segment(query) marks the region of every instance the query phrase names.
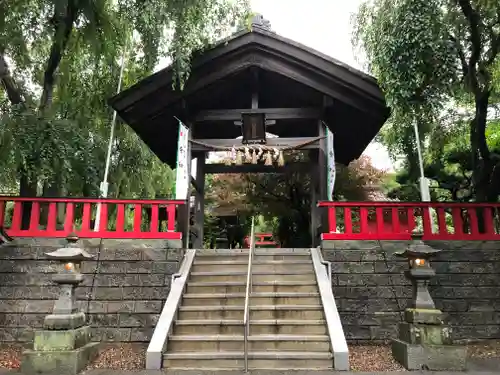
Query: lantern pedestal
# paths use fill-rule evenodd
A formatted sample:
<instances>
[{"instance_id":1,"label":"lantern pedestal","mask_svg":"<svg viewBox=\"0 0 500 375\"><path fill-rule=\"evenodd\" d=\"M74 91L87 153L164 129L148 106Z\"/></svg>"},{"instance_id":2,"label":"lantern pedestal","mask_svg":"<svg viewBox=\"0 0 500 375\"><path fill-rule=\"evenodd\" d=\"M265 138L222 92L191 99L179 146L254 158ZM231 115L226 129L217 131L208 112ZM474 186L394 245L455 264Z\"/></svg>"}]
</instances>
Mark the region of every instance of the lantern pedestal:
<instances>
[{"instance_id":1,"label":"lantern pedestal","mask_svg":"<svg viewBox=\"0 0 500 375\"><path fill-rule=\"evenodd\" d=\"M24 350L21 366L21 372L26 375L37 374L51 374L58 375L62 374L75 375L81 372L96 356L99 343L95 342L90 342L90 326L84 326L79 328L66 330L40 330L35 332L33 350Z\"/></svg>"},{"instance_id":2,"label":"lantern pedestal","mask_svg":"<svg viewBox=\"0 0 500 375\"><path fill-rule=\"evenodd\" d=\"M76 301L75 290L79 283L83 280L83 276L80 272L80 262L91 257L85 250L78 248L76 237L68 237L69 245L52 253L47 254L48 258L60 260L64 265L64 269L53 277L53 281L60 285L60 292L57 300L54 305L53 312L44 319L44 329L35 331L33 349L24 351L21 363L21 372L25 375L40 374L75 375L82 371L97 354L98 343L90 341L91 337L90 326L85 325L85 314L76 307Z\"/></svg>"},{"instance_id":3,"label":"lantern pedestal","mask_svg":"<svg viewBox=\"0 0 500 375\"><path fill-rule=\"evenodd\" d=\"M405 276L412 282L412 299L409 308L405 310L405 322L399 323L399 333L398 338L392 340L392 353L395 360L409 370L429 370L433 371L446 370L465 370L466 366L467 351L466 346L452 345L451 330L444 322L444 314L436 308L428 289L429 282L435 275L435 271L429 266L429 259L440 251L430 247L423 242L420 235L416 234L412 236L413 242L406 251L396 254L407 258L410 266L409 270L405 272Z\"/></svg>"},{"instance_id":4,"label":"lantern pedestal","mask_svg":"<svg viewBox=\"0 0 500 375\"><path fill-rule=\"evenodd\" d=\"M397 339L393 339L392 344L392 353L394 358L408 370L429 370L433 371L446 370L465 370L466 364L466 347L462 346L452 345L451 334L451 329L443 323L443 313L439 310L406 309L405 314L405 322L399 323L399 334Z\"/></svg>"}]
</instances>

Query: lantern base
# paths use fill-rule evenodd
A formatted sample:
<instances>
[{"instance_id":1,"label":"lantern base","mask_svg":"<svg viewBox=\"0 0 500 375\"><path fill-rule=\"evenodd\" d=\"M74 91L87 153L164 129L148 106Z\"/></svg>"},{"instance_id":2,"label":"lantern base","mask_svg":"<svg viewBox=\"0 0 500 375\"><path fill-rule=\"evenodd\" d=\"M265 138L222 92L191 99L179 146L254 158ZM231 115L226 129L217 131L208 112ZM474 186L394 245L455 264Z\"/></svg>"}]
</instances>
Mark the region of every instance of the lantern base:
<instances>
[{"instance_id":1,"label":"lantern base","mask_svg":"<svg viewBox=\"0 0 500 375\"><path fill-rule=\"evenodd\" d=\"M399 323L399 330L398 338L392 340L392 353L395 360L409 370L429 370L433 371L446 370L465 370L467 354L467 350L466 346L452 345L451 329L448 325L444 324L443 313L437 309L426 309L410 308L405 310L405 322Z\"/></svg>"},{"instance_id":2,"label":"lantern base","mask_svg":"<svg viewBox=\"0 0 500 375\"><path fill-rule=\"evenodd\" d=\"M409 308L405 310L405 321L409 323L425 324L436 325L442 325L444 322L444 314L440 310L436 309L425 309L413 308Z\"/></svg>"},{"instance_id":3,"label":"lantern base","mask_svg":"<svg viewBox=\"0 0 500 375\"><path fill-rule=\"evenodd\" d=\"M466 369L467 348L465 346L445 345L425 345L411 344L395 338L392 342L392 353L395 359L408 370L420 370L441 371L445 370L452 371L462 371Z\"/></svg>"},{"instance_id":4,"label":"lantern base","mask_svg":"<svg viewBox=\"0 0 500 375\"><path fill-rule=\"evenodd\" d=\"M71 330L79 328L84 326L86 318L84 312L76 312L71 314L52 314L45 317L44 324L44 328L50 330Z\"/></svg>"},{"instance_id":5,"label":"lantern base","mask_svg":"<svg viewBox=\"0 0 500 375\"><path fill-rule=\"evenodd\" d=\"M35 332L33 350L24 350L21 363L21 372L26 375L38 374L57 375L63 374L71 375L75 375L84 370L87 366L96 356L99 343L95 342L90 342L90 326L85 326L77 329L61 330L40 330Z\"/></svg>"}]
</instances>

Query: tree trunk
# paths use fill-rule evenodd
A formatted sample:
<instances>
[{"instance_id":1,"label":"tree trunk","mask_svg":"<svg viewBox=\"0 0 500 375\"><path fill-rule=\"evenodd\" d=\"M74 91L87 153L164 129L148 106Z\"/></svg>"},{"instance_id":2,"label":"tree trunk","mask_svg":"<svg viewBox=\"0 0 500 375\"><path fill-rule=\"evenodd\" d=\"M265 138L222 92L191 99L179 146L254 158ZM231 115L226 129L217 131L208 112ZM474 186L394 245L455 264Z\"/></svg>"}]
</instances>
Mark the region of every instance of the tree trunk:
<instances>
[{"instance_id":1,"label":"tree trunk","mask_svg":"<svg viewBox=\"0 0 500 375\"><path fill-rule=\"evenodd\" d=\"M39 107L42 112L51 106L55 82L55 75L67 46L75 22L78 16L78 7L73 0L66 2L57 2L52 21L54 24L54 33L49 56L44 74L43 89Z\"/></svg>"},{"instance_id":2,"label":"tree trunk","mask_svg":"<svg viewBox=\"0 0 500 375\"><path fill-rule=\"evenodd\" d=\"M487 202L491 200L492 196L490 189L490 181L493 169L493 164L491 158L489 149L486 140L485 130L486 130L488 104L489 104L490 91L486 90L475 95L475 116L470 125L470 139L472 155L473 175L473 183L476 197L476 201L483 202Z\"/></svg>"},{"instance_id":3,"label":"tree trunk","mask_svg":"<svg viewBox=\"0 0 500 375\"><path fill-rule=\"evenodd\" d=\"M37 197L37 183L28 177L28 173L24 170L20 170L20 190L19 195L22 197ZM29 227L31 215L32 203L30 202L22 202L22 210L21 229L28 229Z\"/></svg>"}]
</instances>

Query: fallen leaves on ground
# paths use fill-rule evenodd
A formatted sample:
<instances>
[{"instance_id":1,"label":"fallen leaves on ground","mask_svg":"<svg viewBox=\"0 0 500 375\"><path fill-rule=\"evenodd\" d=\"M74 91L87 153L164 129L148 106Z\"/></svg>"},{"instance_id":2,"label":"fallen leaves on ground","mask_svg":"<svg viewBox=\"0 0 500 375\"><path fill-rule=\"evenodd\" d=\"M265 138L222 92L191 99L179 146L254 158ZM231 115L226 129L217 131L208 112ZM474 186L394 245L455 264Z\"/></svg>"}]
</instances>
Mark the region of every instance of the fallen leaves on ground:
<instances>
[{"instance_id":1,"label":"fallen leaves on ground","mask_svg":"<svg viewBox=\"0 0 500 375\"><path fill-rule=\"evenodd\" d=\"M0 368L7 369L18 369L20 366L20 362L22 350L23 349L22 345L16 344L2 344L0 347Z\"/></svg>"},{"instance_id":2,"label":"fallen leaves on ground","mask_svg":"<svg viewBox=\"0 0 500 375\"><path fill-rule=\"evenodd\" d=\"M349 345L350 357L350 363L351 371L373 372L378 371L407 371L393 359L390 345Z\"/></svg>"},{"instance_id":3,"label":"fallen leaves on ground","mask_svg":"<svg viewBox=\"0 0 500 375\"><path fill-rule=\"evenodd\" d=\"M478 343L474 343L468 344L468 355L472 358L477 358L481 359L486 358L500 358L500 341L496 340L490 340Z\"/></svg>"},{"instance_id":4,"label":"fallen leaves on ground","mask_svg":"<svg viewBox=\"0 0 500 375\"><path fill-rule=\"evenodd\" d=\"M145 344L134 344L118 343L116 344L103 344L100 349L98 356L94 362L89 365L88 369L111 369L128 370L145 369L145 356L147 345Z\"/></svg>"}]
</instances>

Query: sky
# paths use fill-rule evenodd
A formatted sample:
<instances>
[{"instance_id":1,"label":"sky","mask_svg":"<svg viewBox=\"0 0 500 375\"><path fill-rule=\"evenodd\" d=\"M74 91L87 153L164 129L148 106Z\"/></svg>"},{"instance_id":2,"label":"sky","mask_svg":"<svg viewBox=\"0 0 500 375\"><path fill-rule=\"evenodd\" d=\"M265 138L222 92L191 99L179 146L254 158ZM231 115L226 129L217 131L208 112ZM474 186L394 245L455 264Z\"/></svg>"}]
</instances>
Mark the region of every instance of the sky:
<instances>
[{"instance_id":1,"label":"sky","mask_svg":"<svg viewBox=\"0 0 500 375\"><path fill-rule=\"evenodd\" d=\"M337 59L356 68L361 69L361 65L356 61L351 44L351 17L357 10L362 1L357 0L250 0L253 11L261 14L270 21L272 30L285 37L296 41ZM368 146L364 154L370 156L375 167L382 169L393 170L392 163L386 150L381 145L373 143Z\"/></svg>"}]
</instances>

